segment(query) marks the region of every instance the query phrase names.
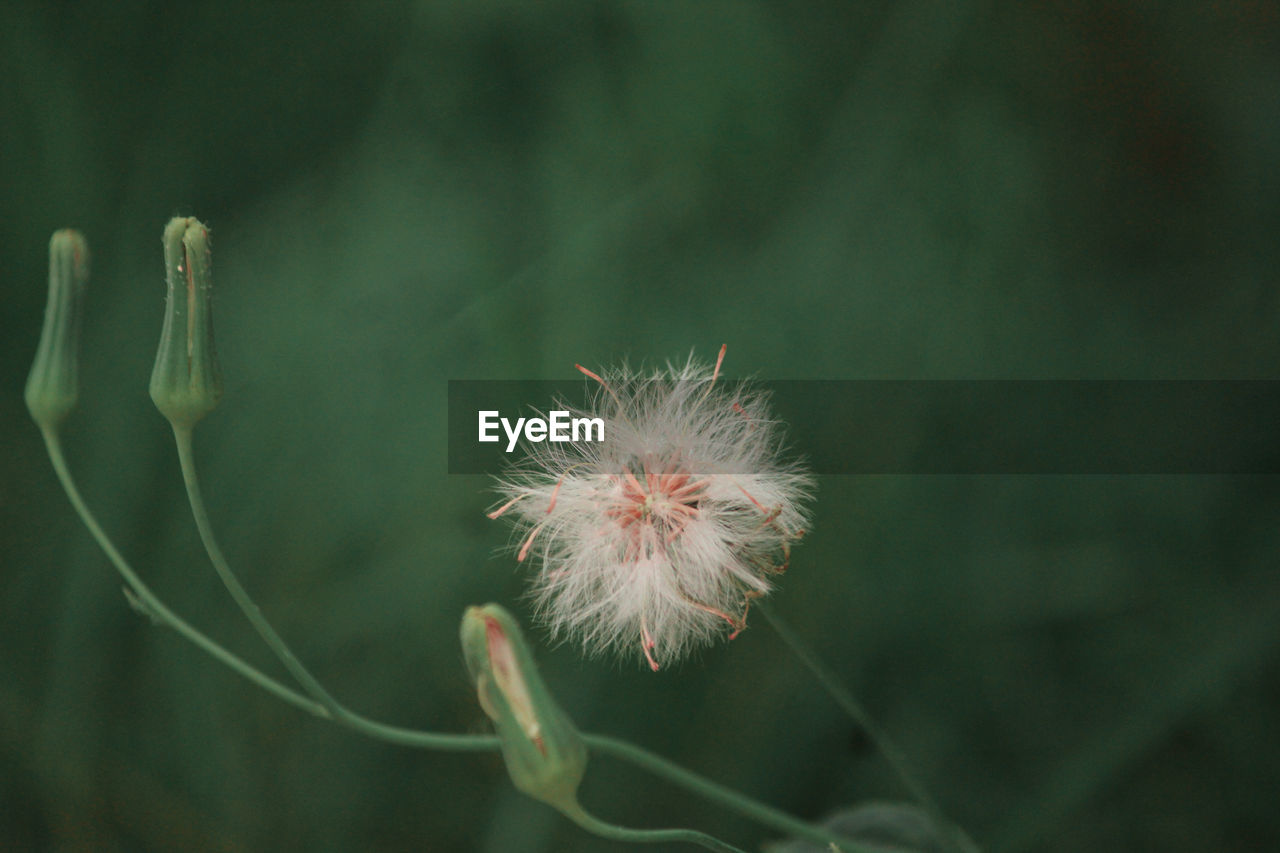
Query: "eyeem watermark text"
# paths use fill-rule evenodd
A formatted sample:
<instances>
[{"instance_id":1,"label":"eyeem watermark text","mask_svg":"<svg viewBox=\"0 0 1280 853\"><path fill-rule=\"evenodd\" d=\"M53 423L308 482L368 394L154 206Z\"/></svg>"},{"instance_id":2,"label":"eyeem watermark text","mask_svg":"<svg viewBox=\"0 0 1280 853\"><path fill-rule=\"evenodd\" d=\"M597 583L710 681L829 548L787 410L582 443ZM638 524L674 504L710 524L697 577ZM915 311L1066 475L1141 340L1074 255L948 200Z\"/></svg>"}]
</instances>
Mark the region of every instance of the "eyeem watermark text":
<instances>
[{"instance_id":1,"label":"eyeem watermark text","mask_svg":"<svg viewBox=\"0 0 1280 853\"><path fill-rule=\"evenodd\" d=\"M480 410L478 414L479 432L478 441L483 442L498 442L501 438L497 431L500 425L508 440L506 452L512 452L518 443L522 430L526 440L537 443L546 440L553 442L604 441L604 422L602 418L571 417L570 411L554 410L547 419L537 417L516 419L514 424L506 418L500 417L498 410Z\"/></svg>"}]
</instances>

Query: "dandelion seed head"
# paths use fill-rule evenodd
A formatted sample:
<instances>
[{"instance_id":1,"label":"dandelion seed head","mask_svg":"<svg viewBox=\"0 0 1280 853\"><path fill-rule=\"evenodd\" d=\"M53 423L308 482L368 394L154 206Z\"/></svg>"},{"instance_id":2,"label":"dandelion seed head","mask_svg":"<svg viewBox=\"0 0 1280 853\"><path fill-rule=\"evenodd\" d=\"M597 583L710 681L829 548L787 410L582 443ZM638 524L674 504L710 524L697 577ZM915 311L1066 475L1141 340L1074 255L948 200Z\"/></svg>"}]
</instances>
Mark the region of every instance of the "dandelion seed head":
<instances>
[{"instance_id":1,"label":"dandelion seed head","mask_svg":"<svg viewBox=\"0 0 1280 853\"><path fill-rule=\"evenodd\" d=\"M571 414L604 420L604 441L525 444L526 456L498 479L499 506L489 514L515 523L517 559L536 567L530 592L537 611L555 639L577 640L588 653L639 656L653 669L744 628L750 601L768 593L789 562L790 546L805 530L813 480L797 462L784 460L780 425L770 417L766 395L747 383L717 383L720 361L712 368L691 359L647 374L623 367L598 375L581 367L594 386L587 408Z\"/></svg>"}]
</instances>

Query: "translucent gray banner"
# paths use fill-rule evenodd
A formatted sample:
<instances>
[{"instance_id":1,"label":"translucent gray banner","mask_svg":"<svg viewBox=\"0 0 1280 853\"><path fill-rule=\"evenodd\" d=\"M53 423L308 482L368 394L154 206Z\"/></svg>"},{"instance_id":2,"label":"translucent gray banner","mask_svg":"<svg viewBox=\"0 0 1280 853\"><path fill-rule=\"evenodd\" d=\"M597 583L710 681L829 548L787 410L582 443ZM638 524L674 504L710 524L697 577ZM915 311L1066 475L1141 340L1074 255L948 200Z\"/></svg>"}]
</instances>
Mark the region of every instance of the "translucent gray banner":
<instances>
[{"instance_id":1,"label":"translucent gray banner","mask_svg":"<svg viewBox=\"0 0 1280 853\"><path fill-rule=\"evenodd\" d=\"M803 457L812 472L824 475L895 474L899 475L1280 474L1280 381L1124 381L994 380L988 381L804 380L751 383L770 396L774 418L783 423L787 458ZM505 465L524 456L521 446L512 450L500 424L490 421L497 441L479 442L480 412L496 412L514 422L520 417L549 417L560 399L577 408L599 387L589 380L541 381L460 381L449 381L449 472L456 474L499 473ZM716 386L732 390L732 381Z\"/></svg>"}]
</instances>

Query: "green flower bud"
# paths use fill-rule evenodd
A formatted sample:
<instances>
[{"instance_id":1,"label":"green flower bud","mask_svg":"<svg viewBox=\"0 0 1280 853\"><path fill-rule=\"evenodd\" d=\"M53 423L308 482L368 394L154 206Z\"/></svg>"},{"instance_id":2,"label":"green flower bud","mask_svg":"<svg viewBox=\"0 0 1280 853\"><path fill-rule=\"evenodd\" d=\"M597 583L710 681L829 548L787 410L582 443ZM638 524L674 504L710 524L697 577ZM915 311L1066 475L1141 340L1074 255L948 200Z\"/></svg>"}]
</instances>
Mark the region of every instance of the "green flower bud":
<instances>
[{"instance_id":1,"label":"green flower bud","mask_svg":"<svg viewBox=\"0 0 1280 853\"><path fill-rule=\"evenodd\" d=\"M504 609L494 603L479 607L469 607L464 615L460 635L466 663L475 684L481 706L494 723L508 770L516 788L563 811L577 809L577 789L585 771L588 750L577 730L546 689L515 619Z\"/></svg>"},{"instance_id":2,"label":"green flower bud","mask_svg":"<svg viewBox=\"0 0 1280 853\"><path fill-rule=\"evenodd\" d=\"M79 231L64 229L53 233L49 247L50 258L48 298L41 338L25 389L25 400L32 417L42 429L54 430L74 408L78 393L78 356L83 296L89 273L89 255L87 243Z\"/></svg>"},{"instance_id":3,"label":"green flower bud","mask_svg":"<svg viewBox=\"0 0 1280 853\"><path fill-rule=\"evenodd\" d=\"M212 295L211 261L208 229L196 219L179 217L171 220L165 229L163 237L167 284L166 310L160 343L150 383L150 394L158 409L174 426L189 429L217 406L222 393L222 381L214 344L211 307Z\"/></svg>"}]
</instances>

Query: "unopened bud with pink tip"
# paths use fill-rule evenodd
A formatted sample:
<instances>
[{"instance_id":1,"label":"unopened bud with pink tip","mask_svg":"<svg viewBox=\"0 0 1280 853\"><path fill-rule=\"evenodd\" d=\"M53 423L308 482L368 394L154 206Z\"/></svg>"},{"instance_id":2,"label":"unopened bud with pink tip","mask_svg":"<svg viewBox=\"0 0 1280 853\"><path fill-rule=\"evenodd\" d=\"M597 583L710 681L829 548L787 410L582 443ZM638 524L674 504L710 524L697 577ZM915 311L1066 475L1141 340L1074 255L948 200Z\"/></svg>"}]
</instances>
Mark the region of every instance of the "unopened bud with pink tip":
<instances>
[{"instance_id":1,"label":"unopened bud with pink tip","mask_svg":"<svg viewBox=\"0 0 1280 853\"><path fill-rule=\"evenodd\" d=\"M467 608L462 621L460 636L467 667L476 686L479 702L495 726L510 776L519 790L562 811L577 812L577 789L585 771L588 753L584 740L545 687L515 618L497 604Z\"/></svg>"},{"instance_id":2,"label":"unopened bud with pink tip","mask_svg":"<svg viewBox=\"0 0 1280 853\"><path fill-rule=\"evenodd\" d=\"M211 259L208 229L195 218L180 217L170 220L163 237L167 285L166 310L161 339L150 384L150 394L157 407L175 428L188 429L216 407L222 393L222 380L214 343L211 307L212 295Z\"/></svg>"}]
</instances>

